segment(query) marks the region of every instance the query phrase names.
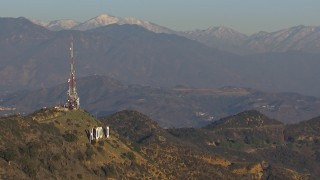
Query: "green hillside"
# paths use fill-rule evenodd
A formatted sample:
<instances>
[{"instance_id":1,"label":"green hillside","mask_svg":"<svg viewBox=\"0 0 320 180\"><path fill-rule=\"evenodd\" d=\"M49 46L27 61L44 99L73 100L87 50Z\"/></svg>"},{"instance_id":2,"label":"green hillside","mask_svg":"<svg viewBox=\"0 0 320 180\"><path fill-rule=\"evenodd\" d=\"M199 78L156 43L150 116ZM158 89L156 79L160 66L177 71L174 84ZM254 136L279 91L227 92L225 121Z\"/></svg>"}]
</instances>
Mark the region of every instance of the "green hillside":
<instances>
[{"instance_id":1,"label":"green hillside","mask_svg":"<svg viewBox=\"0 0 320 180\"><path fill-rule=\"evenodd\" d=\"M18 116L5 117L1 118L0 136L1 140L0 151L0 165L1 169L0 174L0 179L22 179L26 178L45 179L103 179L109 177L119 179L134 177L139 178L161 177L165 178L167 176L162 172L152 163L147 160L131 149L128 145L123 143L115 133L110 138L101 140L94 144L90 144L85 131L90 128L103 125L102 123L93 118L91 115L81 110L77 111L61 111L53 109L45 109L26 117Z\"/></svg>"},{"instance_id":2,"label":"green hillside","mask_svg":"<svg viewBox=\"0 0 320 180\"><path fill-rule=\"evenodd\" d=\"M0 118L0 179L280 179L312 179L318 174L313 170L305 171L297 169L300 164L294 165L289 160L288 163L274 160L278 156L285 158L289 155L295 155L293 150L283 156L281 152L287 151L289 143L285 140L273 140L272 137L276 137L268 127L276 125L285 128L283 124L253 112L247 112L231 117L235 120L239 118L249 117L254 121L263 121L263 125L244 128L238 124L228 128L222 124L233 121L229 119L220 120L218 128L210 125L206 128L198 129L164 129L148 117L136 111L122 111L98 120L83 110L69 111L51 108L40 110L27 116L18 115ZM109 139L102 139L93 143L89 143L87 132L90 128L109 125L111 129L111 135ZM249 143L242 140L245 134L248 138L262 138L259 142L253 141ZM308 160L317 166L318 161ZM270 138L270 142L266 142L265 138ZM255 128L262 128L261 132ZM277 149L273 151L269 149Z\"/></svg>"},{"instance_id":3,"label":"green hillside","mask_svg":"<svg viewBox=\"0 0 320 180\"><path fill-rule=\"evenodd\" d=\"M191 128L177 129L169 129L168 132L182 141L192 144L202 149L221 156L228 159L232 162L237 164L252 162L250 163L263 162L267 163L267 167L264 172L264 177L272 177L276 179L294 179L289 172L298 172L302 179L318 179L320 170L320 155L319 151L320 145L319 141L320 135L318 130L320 127L320 117L294 125L285 125L262 114L256 111L246 111L235 115L224 118L205 127L200 129Z\"/></svg>"}]
</instances>

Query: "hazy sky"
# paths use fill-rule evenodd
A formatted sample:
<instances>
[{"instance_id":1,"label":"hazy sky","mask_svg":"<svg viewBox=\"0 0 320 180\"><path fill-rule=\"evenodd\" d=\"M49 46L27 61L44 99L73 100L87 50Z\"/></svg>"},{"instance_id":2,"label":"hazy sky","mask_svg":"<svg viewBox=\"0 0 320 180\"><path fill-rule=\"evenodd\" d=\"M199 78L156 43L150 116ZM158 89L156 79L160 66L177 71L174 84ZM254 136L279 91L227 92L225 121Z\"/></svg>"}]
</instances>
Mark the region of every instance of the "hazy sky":
<instances>
[{"instance_id":1,"label":"hazy sky","mask_svg":"<svg viewBox=\"0 0 320 180\"><path fill-rule=\"evenodd\" d=\"M1 0L0 5L0 17L17 17L21 16L49 21L59 19L74 19L82 22L103 13L107 13L115 16L124 17L134 17L150 21L160 25L168 27L175 30L185 30L204 29L213 26L218 26L223 25L247 34L251 34L260 30L271 31L275 31L284 28L302 24L320 26L320 0L218 0L122 0L29 0Z\"/></svg>"}]
</instances>

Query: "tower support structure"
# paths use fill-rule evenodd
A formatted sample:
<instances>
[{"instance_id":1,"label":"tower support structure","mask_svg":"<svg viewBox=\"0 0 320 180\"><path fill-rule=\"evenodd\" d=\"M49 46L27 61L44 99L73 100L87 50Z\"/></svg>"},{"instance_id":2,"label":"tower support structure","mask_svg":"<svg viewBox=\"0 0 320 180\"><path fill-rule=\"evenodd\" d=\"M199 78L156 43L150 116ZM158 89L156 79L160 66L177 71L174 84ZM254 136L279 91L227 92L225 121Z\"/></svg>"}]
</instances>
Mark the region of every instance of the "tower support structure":
<instances>
[{"instance_id":1,"label":"tower support structure","mask_svg":"<svg viewBox=\"0 0 320 180\"><path fill-rule=\"evenodd\" d=\"M65 106L70 110L77 109L79 109L80 105L80 99L78 96L77 92L75 76L74 61L74 52L73 43L73 39L72 37L70 44L70 72L68 82L68 86L69 86L67 94L67 101Z\"/></svg>"}]
</instances>

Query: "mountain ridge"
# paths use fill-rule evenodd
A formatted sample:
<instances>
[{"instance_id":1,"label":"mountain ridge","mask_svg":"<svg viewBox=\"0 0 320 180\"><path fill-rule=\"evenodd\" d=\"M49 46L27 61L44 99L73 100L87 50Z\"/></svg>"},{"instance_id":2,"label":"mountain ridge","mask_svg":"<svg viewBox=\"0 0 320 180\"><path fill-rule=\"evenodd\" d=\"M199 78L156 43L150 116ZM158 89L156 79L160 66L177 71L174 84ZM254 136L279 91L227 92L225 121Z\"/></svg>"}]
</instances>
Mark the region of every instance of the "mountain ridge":
<instances>
[{"instance_id":1,"label":"mountain ridge","mask_svg":"<svg viewBox=\"0 0 320 180\"><path fill-rule=\"evenodd\" d=\"M227 32L221 35L220 36L219 31L220 27L209 28L206 30L199 30L191 31L185 34L180 34L203 43L209 46L230 52L243 55L248 54L253 54L271 52L301 51L314 53L318 53L319 46L320 42L319 35L320 37L320 30L319 26L309 26L299 25L287 28L272 32L268 32L262 31L255 33L251 35L245 35L234 30L230 28L225 28ZM224 34L225 38L222 38Z\"/></svg>"},{"instance_id":2,"label":"mountain ridge","mask_svg":"<svg viewBox=\"0 0 320 180\"><path fill-rule=\"evenodd\" d=\"M137 25L145 28L153 32L158 33L168 33L173 34L174 31L162 26L143 20L131 17L124 17L126 18L117 17L104 13L106 14L101 14L84 22L79 22L75 20L71 19L65 19L50 21L49 23L41 21L42 20L33 19L29 19L34 23L40 25L47 28L48 29L53 31L68 30L79 30L84 31L93 29L113 24L123 25L124 24L128 24Z\"/></svg>"},{"instance_id":3,"label":"mountain ridge","mask_svg":"<svg viewBox=\"0 0 320 180\"><path fill-rule=\"evenodd\" d=\"M282 53L269 53L241 56L225 52L184 37L163 33L154 33L136 25L110 25L87 31L81 31L69 30L54 32L28 22L11 19L11 24L1 21L0 57L1 63L0 73L2 77L0 81L0 90L5 91L37 88L50 86L64 82L67 78L69 55L69 44L72 35L74 37L75 49L75 57L77 76L82 77L91 74L107 75L125 82L161 87L172 87L180 84L200 88L218 88L228 86L252 88L272 92L296 92L308 95L319 96L320 86L316 82L319 72L316 68L319 64L319 54L294 51Z\"/></svg>"},{"instance_id":4,"label":"mountain ridge","mask_svg":"<svg viewBox=\"0 0 320 180\"><path fill-rule=\"evenodd\" d=\"M309 26L299 25L270 32L261 31L250 35L246 35L228 27L222 26L212 26L203 30L198 29L190 31L177 31L146 21L134 18L123 18L110 15L105 13L88 20L80 24L72 19L73 23L68 23L62 20L56 20L49 23L43 22L39 20L29 19L34 23L55 31L60 30L67 30L71 29L84 31L112 24L133 24L138 25L156 33L161 33L174 34L192 39L212 47L225 51L243 55L244 54L253 54L269 52L284 52L293 50L317 53L320 46L320 30L319 26ZM56 23L60 21L62 23Z\"/></svg>"}]
</instances>

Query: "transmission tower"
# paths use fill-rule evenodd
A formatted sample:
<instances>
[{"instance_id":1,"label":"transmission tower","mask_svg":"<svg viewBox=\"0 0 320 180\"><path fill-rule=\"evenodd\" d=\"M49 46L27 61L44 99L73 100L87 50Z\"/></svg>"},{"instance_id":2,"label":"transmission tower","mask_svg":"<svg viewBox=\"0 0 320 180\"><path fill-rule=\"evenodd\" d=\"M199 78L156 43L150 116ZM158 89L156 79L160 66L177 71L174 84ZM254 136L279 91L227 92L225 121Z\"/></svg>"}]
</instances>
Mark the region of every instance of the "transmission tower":
<instances>
[{"instance_id":1,"label":"transmission tower","mask_svg":"<svg viewBox=\"0 0 320 180\"><path fill-rule=\"evenodd\" d=\"M70 47L70 73L68 81L69 87L67 95L67 100L66 107L71 110L75 109L79 109L80 104L80 100L77 93L75 77L74 62L73 45L73 38L71 38Z\"/></svg>"}]
</instances>

